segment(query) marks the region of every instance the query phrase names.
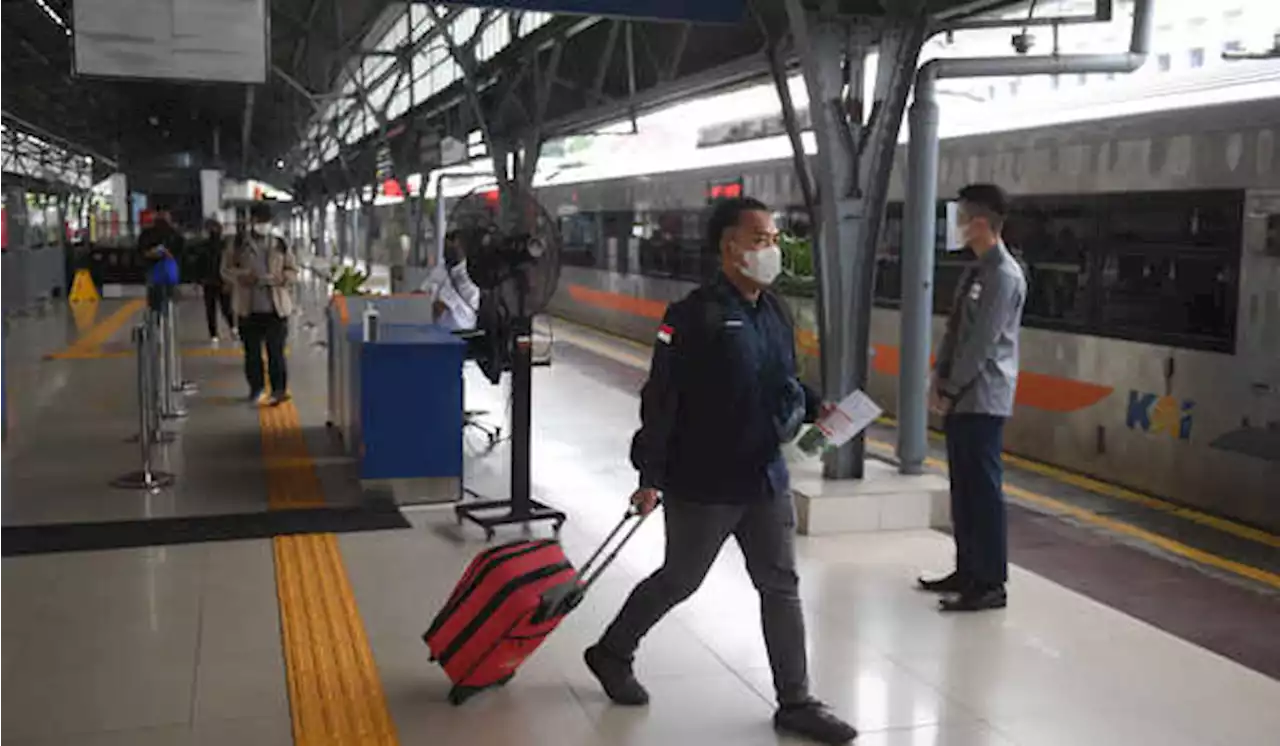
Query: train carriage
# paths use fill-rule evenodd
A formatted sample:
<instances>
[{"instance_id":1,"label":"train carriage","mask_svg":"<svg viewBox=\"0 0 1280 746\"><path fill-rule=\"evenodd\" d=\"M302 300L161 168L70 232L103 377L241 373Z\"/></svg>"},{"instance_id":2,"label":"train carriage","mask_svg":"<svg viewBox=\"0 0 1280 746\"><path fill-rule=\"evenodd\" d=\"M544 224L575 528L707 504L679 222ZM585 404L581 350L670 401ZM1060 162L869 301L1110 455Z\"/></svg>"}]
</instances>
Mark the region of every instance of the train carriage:
<instances>
[{"instance_id":1,"label":"train carriage","mask_svg":"<svg viewBox=\"0 0 1280 746\"><path fill-rule=\"evenodd\" d=\"M1265 99L943 140L940 158L940 196L972 181L995 181L1009 190L1014 202L1006 236L1028 267L1029 288L1017 409L1005 433L1009 451L1278 531L1280 528L1280 99ZM779 222L801 233L807 231L789 159L540 187L539 198L561 223L565 265L552 313L647 342L666 303L683 296L717 260L702 244L706 205L714 198L749 193L777 207ZM904 146L897 153L885 228L878 253L870 391L891 413L896 406L898 322ZM944 247L940 208L934 301L936 340L965 259ZM792 295L808 377L817 376L813 299Z\"/></svg>"}]
</instances>

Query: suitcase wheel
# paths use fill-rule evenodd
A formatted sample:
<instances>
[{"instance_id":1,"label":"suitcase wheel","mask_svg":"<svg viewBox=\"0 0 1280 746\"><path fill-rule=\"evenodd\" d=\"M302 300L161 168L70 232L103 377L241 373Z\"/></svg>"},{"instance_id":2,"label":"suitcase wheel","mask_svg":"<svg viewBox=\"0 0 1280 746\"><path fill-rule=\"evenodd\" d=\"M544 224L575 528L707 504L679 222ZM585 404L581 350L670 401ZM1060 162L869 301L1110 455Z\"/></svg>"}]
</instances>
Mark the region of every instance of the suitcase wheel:
<instances>
[{"instance_id":1,"label":"suitcase wheel","mask_svg":"<svg viewBox=\"0 0 1280 746\"><path fill-rule=\"evenodd\" d=\"M513 679L514 672L496 681L491 685L483 687L474 687L457 685L452 687L448 695L448 700L452 706L460 706L472 697L486 689L503 687Z\"/></svg>"}]
</instances>

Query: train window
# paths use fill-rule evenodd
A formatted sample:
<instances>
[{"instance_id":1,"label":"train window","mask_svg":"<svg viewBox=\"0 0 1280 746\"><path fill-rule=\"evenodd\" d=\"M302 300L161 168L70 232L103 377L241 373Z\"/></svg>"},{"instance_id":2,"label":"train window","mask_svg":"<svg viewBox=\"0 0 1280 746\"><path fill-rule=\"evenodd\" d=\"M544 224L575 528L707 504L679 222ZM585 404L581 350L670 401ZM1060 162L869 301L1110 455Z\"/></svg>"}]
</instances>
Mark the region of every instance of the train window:
<instances>
[{"instance_id":1,"label":"train window","mask_svg":"<svg viewBox=\"0 0 1280 746\"><path fill-rule=\"evenodd\" d=\"M1014 203L1004 233L1005 242L1018 253L1026 274L1027 294L1024 316L1027 322L1052 327L1080 327L1090 322L1091 268L1090 248L1096 245L1098 230L1097 211L1093 202L1081 199L1066 200L1033 198L1023 198Z\"/></svg>"},{"instance_id":2,"label":"train window","mask_svg":"<svg viewBox=\"0 0 1280 746\"><path fill-rule=\"evenodd\" d=\"M1242 207L1241 194L1234 192L1174 192L1150 194L1129 194L1107 197L1104 221L1103 241L1110 245L1141 245L1146 249L1195 247L1214 248L1228 252L1239 245Z\"/></svg>"},{"instance_id":3,"label":"train window","mask_svg":"<svg viewBox=\"0 0 1280 746\"><path fill-rule=\"evenodd\" d=\"M1225 350L1230 348L1233 333L1235 309L1235 275L1232 258L1202 252L1183 252L1161 256L1129 252L1115 252L1106 257L1102 275L1103 285L1102 326L1109 334L1150 341Z\"/></svg>"},{"instance_id":4,"label":"train window","mask_svg":"<svg viewBox=\"0 0 1280 746\"><path fill-rule=\"evenodd\" d=\"M641 251L642 271L647 274L666 277L674 277L680 274L683 239L682 234L684 223L682 212L676 211L667 211L657 214L651 226L651 234L642 242Z\"/></svg>"},{"instance_id":5,"label":"train window","mask_svg":"<svg viewBox=\"0 0 1280 746\"><path fill-rule=\"evenodd\" d=\"M1101 215L1100 238L1095 260L1100 263L1098 334L1163 344L1227 351L1233 349L1243 208L1243 193L1219 191L1113 195L1105 198L1105 213Z\"/></svg>"},{"instance_id":6,"label":"train window","mask_svg":"<svg viewBox=\"0 0 1280 746\"><path fill-rule=\"evenodd\" d=\"M599 266L600 258L597 214L580 212L574 214L560 217L559 222L562 244L562 262L566 265L592 267Z\"/></svg>"},{"instance_id":7,"label":"train window","mask_svg":"<svg viewBox=\"0 0 1280 746\"><path fill-rule=\"evenodd\" d=\"M900 261L903 237L903 204L899 202L892 202L887 205L876 253L876 267L873 298L875 303L883 306L896 307L901 297L901 266Z\"/></svg>"}]
</instances>

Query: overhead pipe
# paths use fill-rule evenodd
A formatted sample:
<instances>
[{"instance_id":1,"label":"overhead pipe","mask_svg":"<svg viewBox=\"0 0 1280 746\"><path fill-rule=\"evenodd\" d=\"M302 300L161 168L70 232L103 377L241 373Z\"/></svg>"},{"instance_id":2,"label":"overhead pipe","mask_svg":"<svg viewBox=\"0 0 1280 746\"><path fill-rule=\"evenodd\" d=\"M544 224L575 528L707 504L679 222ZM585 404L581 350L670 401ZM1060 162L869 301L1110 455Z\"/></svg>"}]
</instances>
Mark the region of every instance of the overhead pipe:
<instances>
[{"instance_id":1,"label":"overhead pipe","mask_svg":"<svg viewBox=\"0 0 1280 746\"><path fill-rule=\"evenodd\" d=\"M991 18L961 20L943 23L936 29L941 32L952 32L962 30L977 30L1005 28L1019 28L1053 26L1107 22L1112 19L1113 0L1096 0L1092 14L1087 14L1059 16L1030 16L1023 18Z\"/></svg>"},{"instance_id":2,"label":"overhead pipe","mask_svg":"<svg viewBox=\"0 0 1280 746\"><path fill-rule=\"evenodd\" d=\"M900 324L901 353L900 360L897 455L902 473L921 474L928 450L927 437L928 416L926 394L930 358L939 146L938 133L939 118L937 81L946 78L990 77L1074 73L1132 73L1147 60L1152 32L1152 0L1135 0L1130 46L1127 52L1100 54L936 59L924 64L917 72L909 121L908 166L904 221L904 249L902 253L902 294ZM1023 24L1011 19L1010 27L1019 27Z\"/></svg>"}]
</instances>

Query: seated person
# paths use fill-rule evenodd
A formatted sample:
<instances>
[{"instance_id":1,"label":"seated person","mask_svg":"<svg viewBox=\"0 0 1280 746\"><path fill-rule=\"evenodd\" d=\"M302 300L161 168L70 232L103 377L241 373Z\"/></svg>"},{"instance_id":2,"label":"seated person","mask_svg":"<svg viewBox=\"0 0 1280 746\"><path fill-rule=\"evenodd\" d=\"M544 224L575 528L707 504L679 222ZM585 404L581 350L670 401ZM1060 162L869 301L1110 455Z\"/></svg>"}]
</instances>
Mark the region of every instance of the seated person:
<instances>
[{"instance_id":1,"label":"seated person","mask_svg":"<svg viewBox=\"0 0 1280 746\"><path fill-rule=\"evenodd\" d=\"M446 235L444 250L444 263L433 268L421 287L422 291L431 295L434 300L432 307L433 322L455 331L475 328L480 301L480 290L468 274L464 247L454 231Z\"/></svg>"}]
</instances>

